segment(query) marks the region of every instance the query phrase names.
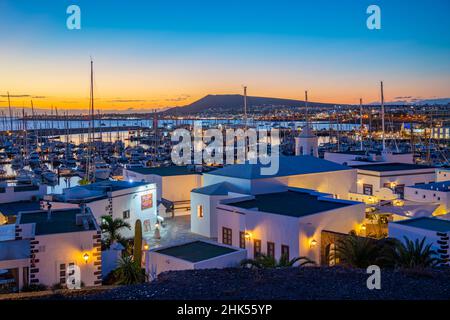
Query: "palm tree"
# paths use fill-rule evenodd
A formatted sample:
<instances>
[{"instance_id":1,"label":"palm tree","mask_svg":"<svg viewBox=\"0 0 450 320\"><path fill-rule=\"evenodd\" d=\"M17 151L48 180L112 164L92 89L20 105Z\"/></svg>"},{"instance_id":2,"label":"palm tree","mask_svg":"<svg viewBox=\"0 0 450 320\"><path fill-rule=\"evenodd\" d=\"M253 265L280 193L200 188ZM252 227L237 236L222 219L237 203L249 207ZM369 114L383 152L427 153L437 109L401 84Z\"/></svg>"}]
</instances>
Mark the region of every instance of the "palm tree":
<instances>
[{"instance_id":1,"label":"palm tree","mask_svg":"<svg viewBox=\"0 0 450 320\"><path fill-rule=\"evenodd\" d=\"M419 239L411 240L404 236L404 242L399 241L397 240L391 251L391 257L393 264L396 268L411 269L423 269L435 267L440 264L442 260L436 257L436 252L431 249L432 243L425 244L426 238L424 237L420 242Z\"/></svg>"},{"instance_id":2,"label":"palm tree","mask_svg":"<svg viewBox=\"0 0 450 320\"><path fill-rule=\"evenodd\" d=\"M336 260L341 264L349 267L360 268L366 268L370 265L377 264L381 257L381 249L373 239L366 238L360 237L353 235L347 237L338 241L335 247L334 252L331 253L332 257L331 258Z\"/></svg>"},{"instance_id":3,"label":"palm tree","mask_svg":"<svg viewBox=\"0 0 450 320\"><path fill-rule=\"evenodd\" d=\"M108 249L112 243L117 242L123 242L123 238L120 234L120 230L125 228L130 229L129 223L119 218L114 219L108 215L101 216L102 222L100 226L103 234L105 234L105 244Z\"/></svg>"},{"instance_id":4,"label":"palm tree","mask_svg":"<svg viewBox=\"0 0 450 320\"><path fill-rule=\"evenodd\" d=\"M249 268L257 268L259 269L288 267L292 267L298 262L298 266L301 267L307 265L314 265L315 262L306 257L300 257L294 258L290 260L287 255L282 255L278 261L274 257L265 255L261 254L253 259L246 259L241 262L241 266Z\"/></svg>"},{"instance_id":5,"label":"palm tree","mask_svg":"<svg viewBox=\"0 0 450 320\"><path fill-rule=\"evenodd\" d=\"M118 263L118 268L114 272L115 277L118 279L116 284L123 285L137 284L145 282L146 278L145 273L139 264L134 261L132 256L126 255L120 259Z\"/></svg>"}]
</instances>

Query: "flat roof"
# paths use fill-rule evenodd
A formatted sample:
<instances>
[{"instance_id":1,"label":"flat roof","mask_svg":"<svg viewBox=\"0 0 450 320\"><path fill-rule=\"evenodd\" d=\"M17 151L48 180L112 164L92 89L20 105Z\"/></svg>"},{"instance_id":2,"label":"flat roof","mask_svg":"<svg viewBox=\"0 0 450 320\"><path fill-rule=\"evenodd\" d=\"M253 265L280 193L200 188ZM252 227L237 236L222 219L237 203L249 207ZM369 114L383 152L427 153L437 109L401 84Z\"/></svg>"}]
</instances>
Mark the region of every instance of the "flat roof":
<instances>
[{"instance_id":1,"label":"flat roof","mask_svg":"<svg viewBox=\"0 0 450 320\"><path fill-rule=\"evenodd\" d=\"M154 251L163 254L192 262L197 262L205 260L238 251L231 248L213 244L202 241L195 241L193 242L187 243L166 248L160 249Z\"/></svg>"},{"instance_id":2,"label":"flat roof","mask_svg":"<svg viewBox=\"0 0 450 320\"><path fill-rule=\"evenodd\" d=\"M80 186L78 187L84 188L90 190L107 189L113 191L118 191L127 189L141 186L149 184L149 182L139 182L123 181L108 180L104 181L96 182L89 184Z\"/></svg>"},{"instance_id":3,"label":"flat roof","mask_svg":"<svg viewBox=\"0 0 450 320\"><path fill-rule=\"evenodd\" d=\"M450 181L445 181L441 182L429 183L424 184L420 184L412 186L410 187L413 188L427 190L432 190L442 192L450 192Z\"/></svg>"},{"instance_id":4,"label":"flat roof","mask_svg":"<svg viewBox=\"0 0 450 320\"><path fill-rule=\"evenodd\" d=\"M279 156L279 170L273 175L261 175L261 169L265 167L269 167L269 165L263 165L259 163L255 164L250 163L229 165L208 173L209 174L244 179L261 179L275 177L298 175L316 173L332 172L334 171L351 170L353 168L312 156Z\"/></svg>"},{"instance_id":5,"label":"flat roof","mask_svg":"<svg viewBox=\"0 0 450 320\"><path fill-rule=\"evenodd\" d=\"M242 189L235 186L228 182L221 182L219 183L218 183L199 188L196 188L191 191L195 193L213 196L218 195L228 195L229 192L240 193L245 193Z\"/></svg>"},{"instance_id":6,"label":"flat roof","mask_svg":"<svg viewBox=\"0 0 450 320\"><path fill-rule=\"evenodd\" d=\"M139 168L127 168L126 170L146 175L151 174L162 176L169 176L186 175L201 174L201 172L198 172L194 171L186 166L169 166L167 167L161 167Z\"/></svg>"},{"instance_id":7,"label":"flat roof","mask_svg":"<svg viewBox=\"0 0 450 320\"><path fill-rule=\"evenodd\" d=\"M349 206L354 204L349 203L330 201L319 199L319 196L310 194L305 192L301 192L289 190L284 192L265 194L256 195L254 199L228 203L226 205L247 209L251 209L256 208L260 211L277 214L295 217L300 217L325 211L337 209Z\"/></svg>"},{"instance_id":8,"label":"flat roof","mask_svg":"<svg viewBox=\"0 0 450 320\"><path fill-rule=\"evenodd\" d=\"M394 223L398 224L429 230L439 232L446 232L450 231L450 221L437 218L424 217L420 217L422 218L419 218L403 220Z\"/></svg>"},{"instance_id":9,"label":"flat roof","mask_svg":"<svg viewBox=\"0 0 450 320\"><path fill-rule=\"evenodd\" d=\"M0 204L0 213L4 214L6 216L17 216L19 212L26 211L33 211L40 210L40 203L38 202L26 201L18 201L20 202L16 202L4 203Z\"/></svg>"},{"instance_id":10,"label":"flat roof","mask_svg":"<svg viewBox=\"0 0 450 320\"><path fill-rule=\"evenodd\" d=\"M25 212L20 215L20 221L16 222L19 224L36 223L35 231L35 235L43 235L63 233L77 232L97 230L91 218L89 222L89 230L86 230L83 225L76 225L76 216L81 213L81 209L74 209L52 210L51 219L47 220L47 210L42 210L34 212Z\"/></svg>"},{"instance_id":11,"label":"flat roof","mask_svg":"<svg viewBox=\"0 0 450 320\"><path fill-rule=\"evenodd\" d=\"M381 172L398 171L402 171L424 169L435 169L435 167L428 166L424 165L413 164L401 163L383 163L379 164L359 165L354 165L351 167L358 169L372 171Z\"/></svg>"}]
</instances>

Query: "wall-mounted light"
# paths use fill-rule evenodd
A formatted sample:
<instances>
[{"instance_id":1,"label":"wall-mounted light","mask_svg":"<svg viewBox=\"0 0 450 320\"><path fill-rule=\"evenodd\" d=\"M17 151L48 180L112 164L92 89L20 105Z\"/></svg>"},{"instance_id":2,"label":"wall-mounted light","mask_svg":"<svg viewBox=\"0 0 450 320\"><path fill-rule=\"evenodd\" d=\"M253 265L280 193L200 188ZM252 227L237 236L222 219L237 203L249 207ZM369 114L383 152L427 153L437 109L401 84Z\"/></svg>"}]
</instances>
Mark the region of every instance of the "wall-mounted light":
<instances>
[{"instance_id":1,"label":"wall-mounted light","mask_svg":"<svg viewBox=\"0 0 450 320\"><path fill-rule=\"evenodd\" d=\"M366 231L366 225L364 224L362 224L360 228L361 233L362 232Z\"/></svg>"},{"instance_id":2,"label":"wall-mounted light","mask_svg":"<svg viewBox=\"0 0 450 320\"><path fill-rule=\"evenodd\" d=\"M83 259L85 262L87 264L90 257L88 253L86 253L83 255Z\"/></svg>"},{"instance_id":3,"label":"wall-mounted light","mask_svg":"<svg viewBox=\"0 0 450 320\"><path fill-rule=\"evenodd\" d=\"M244 234L246 240L250 240L252 236L253 235L249 232L245 232L245 236Z\"/></svg>"},{"instance_id":4,"label":"wall-mounted light","mask_svg":"<svg viewBox=\"0 0 450 320\"><path fill-rule=\"evenodd\" d=\"M317 241L314 239L313 238L310 242L310 248L312 248L316 246L317 245Z\"/></svg>"},{"instance_id":5,"label":"wall-mounted light","mask_svg":"<svg viewBox=\"0 0 450 320\"><path fill-rule=\"evenodd\" d=\"M145 251L149 250L149 245L147 244L144 245L144 250L147 250Z\"/></svg>"}]
</instances>

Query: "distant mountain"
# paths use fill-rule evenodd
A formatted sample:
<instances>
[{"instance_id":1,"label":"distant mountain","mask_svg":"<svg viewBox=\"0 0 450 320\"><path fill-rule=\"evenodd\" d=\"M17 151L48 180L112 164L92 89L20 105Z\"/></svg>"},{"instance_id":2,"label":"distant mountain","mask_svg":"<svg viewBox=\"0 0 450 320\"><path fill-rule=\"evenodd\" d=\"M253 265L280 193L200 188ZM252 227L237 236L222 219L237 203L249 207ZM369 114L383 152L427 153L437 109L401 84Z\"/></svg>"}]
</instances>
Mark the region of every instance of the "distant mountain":
<instances>
[{"instance_id":1,"label":"distant mountain","mask_svg":"<svg viewBox=\"0 0 450 320\"><path fill-rule=\"evenodd\" d=\"M237 111L242 111L244 107L244 97L241 95L208 95L186 106L175 107L167 110L163 113L170 114L187 114L220 111L230 112ZM253 108L265 108L288 107L296 108L297 107L305 107L305 102L300 100L284 99L279 98L261 97L247 96L247 104L249 111L254 111ZM335 104L325 103L308 102L308 105L314 107L319 107L330 108L335 106Z\"/></svg>"},{"instance_id":2,"label":"distant mountain","mask_svg":"<svg viewBox=\"0 0 450 320\"><path fill-rule=\"evenodd\" d=\"M409 105L409 106L413 105L417 106L432 105L445 105L450 104L450 98L432 98L428 99L409 97L398 97L400 98L393 100L395 101L389 101L384 104L389 105ZM370 103L370 105L380 105L379 101L375 102Z\"/></svg>"}]
</instances>

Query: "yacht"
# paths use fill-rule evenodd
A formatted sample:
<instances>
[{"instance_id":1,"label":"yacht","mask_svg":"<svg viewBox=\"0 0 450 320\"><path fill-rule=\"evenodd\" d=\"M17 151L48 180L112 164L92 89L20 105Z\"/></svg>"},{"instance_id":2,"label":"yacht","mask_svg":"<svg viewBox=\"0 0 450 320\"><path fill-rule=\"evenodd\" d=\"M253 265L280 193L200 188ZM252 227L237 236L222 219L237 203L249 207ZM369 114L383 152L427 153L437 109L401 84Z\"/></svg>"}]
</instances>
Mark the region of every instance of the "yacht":
<instances>
[{"instance_id":1,"label":"yacht","mask_svg":"<svg viewBox=\"0 0 450 320\"><path fill-rule=\"evenodd\" d=\"M100 162L95 162L94 174L96 179L98 179L105 180L109 178L111 173L111 168L107 163L103 161L98 161Z\"/></svg>"},{"instance_id":2,"label":"yacht","mask_svg":"<svg viewBox=\"0 0 450 320\"><path fill-rule=\"evenodd\" d=\"M33 180L34 180L34 176L33 172L29 170L22 169L20 170L19 170L17 174L16 179L19 184L32 184Z\"/></svg>"},{"instance_id":3,"label":"yacht","mask_svg":"<svg viewBox=\"0 0 450 320\"><path fill-rule=\"evenodd\" d=\"M56 183L58 180L58 175L53 172L49 170L42 172L42 177L45 181L53 183Z\"/></svg>"},{"instance_id":4,"label":"yacht","mask_svg":"<svg viewBox=\"0 0 450 320\"><path fill-rule=\"evenodd\" d=\"M36 167L34 166L39 166L40 162L40 158L38 153L36 152L32 152L29 157L29 162L30 166Z\"/></svg>"}]
</instances>

